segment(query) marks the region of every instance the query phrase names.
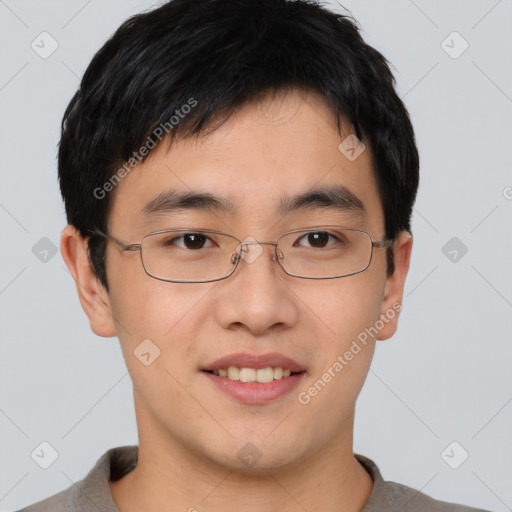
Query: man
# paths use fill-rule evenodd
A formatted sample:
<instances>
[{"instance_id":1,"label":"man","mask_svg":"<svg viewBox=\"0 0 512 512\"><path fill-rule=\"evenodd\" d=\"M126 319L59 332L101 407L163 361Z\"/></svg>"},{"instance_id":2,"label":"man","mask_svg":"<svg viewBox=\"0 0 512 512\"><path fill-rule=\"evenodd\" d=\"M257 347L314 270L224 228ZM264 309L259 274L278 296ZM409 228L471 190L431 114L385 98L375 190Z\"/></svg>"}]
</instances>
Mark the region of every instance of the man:
<instances>
[{"instance_id":1,"label":"man","mask_svg":"<svg viewBox=\"0 0 512 512\"><path fill-rule=\"evenodd\" d=\"M69 224L62 233L61 250L94 333L100 336L118 336L133 383L140 446L109 449L81 483L24 510L32 512L48 510L144 512L207 511L466 511L475 509L439 501L402 485L383 480L375 463L352 449L355 402L365 380L377 340L389 339L396 330L412 246L410 219L418 184L418 154L408 113L395 92L393 78L384 57L363 42L352 20L305 1L265 0L175 0L127 21L95 56L65 114L59 153L59 176Z\"/></svg>"}]
</instances>

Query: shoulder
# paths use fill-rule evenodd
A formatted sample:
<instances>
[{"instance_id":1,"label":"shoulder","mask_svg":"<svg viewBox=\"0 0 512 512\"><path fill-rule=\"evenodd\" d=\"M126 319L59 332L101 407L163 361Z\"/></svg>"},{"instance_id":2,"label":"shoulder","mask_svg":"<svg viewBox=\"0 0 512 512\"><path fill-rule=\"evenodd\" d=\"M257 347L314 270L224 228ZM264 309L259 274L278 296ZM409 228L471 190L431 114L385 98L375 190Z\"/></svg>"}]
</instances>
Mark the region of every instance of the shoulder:
<instances>
[{"instance_id":1,"label":"shoulder","mask_svg":"<svg viewBox=\"0 0 512 512\"><path fill-rule=\"evenodd\" d=\"M19 510L16 512L99 512L119 512L110 493L109 480L117 480L135 467L138 459L138 446L123 446L109 449L99 458L94 466L84 478L62 491L41 501Z\"/></svg>"},{"instance_id":2,"label":"shoulder","mask_svg":"<svg viewBox=\"0 0 512 512\"><path fill-rule=\"evenodd\" d=\"M448 502L437 500L415 489L396 482L384 480L375 462L368 458L359 454L355 454L356 458L371 476L374 484L371 494L362 512L395 512L399 511L416 512L490 512L485 510Z\"/></svg>"},{"instance_id":3,"label":"shoulder","mask_svg":"<svg viewBox=\"0 0 512 512\"><path fill-rule=\"evenodd\" d=\"M70 488L43 500L26 507L17 511L18 512L70 512L70 508L65 506L69 501Z\"/></svg>"},{"instance_id":4,"label":"shoulder","mask_svg":"<svg viewBox=\"0 0 512 512\"><path fill-rule=\"evenodd\" d=\"M417 490L395 482L386 481L385 484L388 488L395 507L400 507L396 510L407 510L407 512L490 512L484 510L463 505L439 500L433 498Z\"/></svg>"}]
</instances>

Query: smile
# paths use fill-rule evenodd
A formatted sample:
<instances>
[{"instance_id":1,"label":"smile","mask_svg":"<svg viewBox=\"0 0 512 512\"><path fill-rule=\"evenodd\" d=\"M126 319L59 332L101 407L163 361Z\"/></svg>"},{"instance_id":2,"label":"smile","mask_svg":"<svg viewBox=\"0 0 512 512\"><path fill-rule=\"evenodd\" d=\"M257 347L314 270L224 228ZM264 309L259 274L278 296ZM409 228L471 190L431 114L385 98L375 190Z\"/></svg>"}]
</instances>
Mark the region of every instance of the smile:
<instances>
[{"instance_id":1,"label":"smile","mask_svg":"<svg viewBox=\"0 0 512 512\"><path fill-rule=\"evenodd\" d=\"M240 368L235 366L230 366L226 368L221 368L212 372L215 375L235 381L239 381L248 383L253 382L266 383L288 377L293 373L290 369L279 367L252 368L244 367Z\"/></svg>"}]
</instances>

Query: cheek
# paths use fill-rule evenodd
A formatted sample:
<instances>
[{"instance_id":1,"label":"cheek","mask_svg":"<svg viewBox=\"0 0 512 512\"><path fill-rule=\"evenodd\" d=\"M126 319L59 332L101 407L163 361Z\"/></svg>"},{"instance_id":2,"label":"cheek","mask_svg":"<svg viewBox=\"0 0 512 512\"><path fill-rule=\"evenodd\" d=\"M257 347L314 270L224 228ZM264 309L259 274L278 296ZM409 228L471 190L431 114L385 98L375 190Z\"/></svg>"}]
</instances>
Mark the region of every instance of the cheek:
<instances>
[{"instance_id":1,"label":"cheek","mask_svg":"<svg viewBox=\"0 0 512 512\"><path fill-rule=\"evenodd\" d=\"M380 302L374 299L372 295L368 295L364 300L348 299L344 296L343 299L333 300L325 311L331 334L320 341L319 346L322 356L318 358L319 365L315 370L315 377L329 383L333 382L332 388L343 387L344 393L352 391L358 393L363 383L373 356L376 334L375 325L379 318L380 308Z\"/></svg>"},{"instance_id":2,"label":"cheek","mask_svg":"<svg viewBox=\"0 0 512 512\"><path fill-rule=\"evenodd\" d=\"M114 269L108 280L111 284L110 301L115 319L120 321L130 333L131 337L142 338L152 337L160 339L167 337L173 329L179 329L181 321L191 312L208 290L200 285L195 286L164 282L150 277L143 271L140 261L132 261L130 267L126 266L125 271L121 273L121 267ZM119 333L124 339L125 334L121 328Z\"/></svg>"},{"instance_id":3,"label":"cheek","mask_svg":"<svg viewBox=\"0 0 512 512\"><path fill-rule=\"evenodd\" d=\"M345 278L335 285L334 280L322 289L322 293L318 295L315 310L318 316L311 331L313 335L317 334L316 362L309 377L298 392L297 400L305 422L303 432L318 432L318 423L322 424L322 435L326 438L336 435L340 428L352 413L354 404L367 376L375 348L375 333L371 330L379 319L383 292L383 284L379 285L374 276L362 274ZM315 442L312 435L311 442Z\"/></svg>"},{"instance_id":4,"label":"cheek","mask_svg":"<svg viewBox=\"0 0 512 512\"><path fill-rule=\"evenodd\" d=\"M202 322L197 322L197 316L205 313L200 309L201 297L207 292L198 288L189 287L185 288L175 284L155 280L146 276L137 283L128 280L112 283L111 292L111 301L112 309L118 324L118 333L124 358L135 388L139 396L148 407L158 409L161 398L165 397L167 406L171 410L186 397L179 382L186 382L188 368L183 362L193 360L195 347L190 341L198 337L198 329Z\"/></svg>"},{"instance_id":5,"label":"cheek","mask_svg":"<svg viewBox=\"0 0 512 512\"><path fill-rule=\"evenodd\" d=\"M309 299L313 305L313 311L321 322L328 333L329 345L335 345L338 351L348 344L367 328L374 325L379 318L384 294L385 280L372 275L369 269L363 273L336 280L324 282L323 287L315 292L304 290L304 296L314 296L316 300Z\"/></svg>"},{"instance_id":6,"label":"cheek","mask_svg":"<svg viewBox=\"0 0 512 512\"><path fill-rule=\"evenodd\" d=\"M322 293L318 295L313 317L314 321L310 331L316 341L316 362L307 386L315 385L316 389L305 390L309 396L323 395L316 405L324 402L327 406L329 400L338 400L347 404L356 397L365 379L372 359L377 331L375 326L380 318L382 299L384 292L384 281L377 279L368 272L345 278L336 283L334 279L322 288Z\"/></svg>"},{"instance_id":7,"label":"cheek","mask_svg":"<svg viewBox=\"0 0 512 512\"><path fill-rule=\"evenodd\" d=\"M150 388L151 392L146 395L148 400L164 395L173 396L173 402L180 400L180 387L176 382L186 382L190 377L189 373L197 358L199 342L204 336L204 328L210 310L206 299L213 284L188 285L158 281L144 274L139 280L131 279L112 281L111 303L113 312L119 324L118 333L124 358L136 387Z\"/></svg>"}]
</instances>

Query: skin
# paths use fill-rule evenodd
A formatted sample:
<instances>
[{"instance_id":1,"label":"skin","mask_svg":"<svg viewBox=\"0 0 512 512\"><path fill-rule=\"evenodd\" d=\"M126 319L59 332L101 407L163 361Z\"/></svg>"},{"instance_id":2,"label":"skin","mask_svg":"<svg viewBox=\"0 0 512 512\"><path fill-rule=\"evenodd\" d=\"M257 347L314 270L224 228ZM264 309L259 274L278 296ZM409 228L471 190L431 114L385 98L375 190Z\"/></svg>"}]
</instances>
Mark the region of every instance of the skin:
<instances>
[{"instance_id":1,"label":"skin","mask_svg":"<svg viewBox=\"0 0 512 512\"><path fill-rule=\"evenodd\" d=\"M355 338L401 300L413 242L409 233L401 233L394 245L396 269L391 278L386 275L386 249L375 249L369 269L356 275L332 280L306 280L287 276L273 259L273 247L263 244L263 252L253 263L241 262L234 275L220 282L193 284L168 283L151 278L144 272L138 253L121 252L114 242L108 244L106 259L109 293L100 285L87 259L87 243L70 225L62 233L61 252L76 282L80 301L97 336L118 336L132 378L139 437L139 460L137 468L109 486L120 512L204 511L361 511L372 492L373 480L353 455L353 426L355 402L368 372L376 342L391 337L397 328L398 313L306 406L297 401L297 392L306 390L348 349ZM170 149L162 144L115 188L108 232L125 243L137 243L150 231L175 227L192 218L193 224L234 234L241 240L249 236L261 241L276 240L280 234L298 228L324 224L334 218L339 224L367 230L376 241L384 238L384 218L369 149L351 162L337 149L341 141L328 106L315 94L294 90L246 106L209 136L175 141ZM298 361L308 371L297 389L266 405L245 405L222 393L198 370L221 356L240 351L258 353L279 352ZM189 212L145 218L141 208L163 190L171 188L185 191L191 189L229 197L240 209L235 215ZM326 209L282 216L275 212L281 196L300 194L316 186L343 185L359 197L366 208L365 218ZM144 366L132 352L147 337L158 346L162 354L149 366ZM249 441L263 454L255 466L248 468L236 454Z\"/></svg>"}]
</instances>

